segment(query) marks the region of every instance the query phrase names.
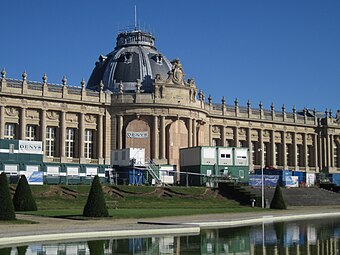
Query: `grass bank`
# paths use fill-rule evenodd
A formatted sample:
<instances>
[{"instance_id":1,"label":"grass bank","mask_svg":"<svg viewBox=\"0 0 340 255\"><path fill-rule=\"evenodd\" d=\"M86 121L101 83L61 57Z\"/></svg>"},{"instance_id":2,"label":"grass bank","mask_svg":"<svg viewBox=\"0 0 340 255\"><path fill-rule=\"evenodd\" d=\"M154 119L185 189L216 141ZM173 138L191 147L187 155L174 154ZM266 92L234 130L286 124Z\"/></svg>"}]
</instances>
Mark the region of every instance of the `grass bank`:
<instances>
[{"instance_id":1,"label":"grass bank","mask_svg":"<svg viewBox=\"0 0 340 255\"><path fill-rule=\"evenodd\" d=\"M131 186L124 186L116 185L114 186L103 186L106 201L110 216L113 218L142 218L171 216L220 213L253 211L262 209L240 206L237 202L227 199L219 194L217 190L203 187L169 187ZM78 217L82 215L82 211L87 199L90 188L88 185L45 185L41 186L31 186L32 192L38 207L38 211L28 213L32 214L53 217Z\"/></svg>"}]
</instances>

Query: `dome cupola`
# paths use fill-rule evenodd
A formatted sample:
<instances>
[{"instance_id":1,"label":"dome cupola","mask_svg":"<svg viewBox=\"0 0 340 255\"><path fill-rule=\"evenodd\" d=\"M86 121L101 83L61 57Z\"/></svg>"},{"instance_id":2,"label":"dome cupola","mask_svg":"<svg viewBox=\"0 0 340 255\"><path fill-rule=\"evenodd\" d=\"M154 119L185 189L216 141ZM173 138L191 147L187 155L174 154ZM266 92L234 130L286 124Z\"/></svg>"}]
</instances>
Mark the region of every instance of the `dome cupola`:
<instances>
[{"instance_id":1,"label":"dome cupola","mask_svg":"<svg viewBox=\"0 0 340 255\"><path fill-rule=\"evenodd\" d=\"M115 50L108 54L100 56L90 77L87 85L87 89L100 90L101 81L104 85L104 90L109 90L113 92L123 91L128 92L132 92L136 90L137 81L141 84L140 91L143 92L152 92L153 90L152 85L155 78L158 73L164 79L168 78L168 73L172 68L171 62L154 47L155 37L151 34L136 29L128 32L123 32L118 35Z\"/></svg>"}]
</instances>

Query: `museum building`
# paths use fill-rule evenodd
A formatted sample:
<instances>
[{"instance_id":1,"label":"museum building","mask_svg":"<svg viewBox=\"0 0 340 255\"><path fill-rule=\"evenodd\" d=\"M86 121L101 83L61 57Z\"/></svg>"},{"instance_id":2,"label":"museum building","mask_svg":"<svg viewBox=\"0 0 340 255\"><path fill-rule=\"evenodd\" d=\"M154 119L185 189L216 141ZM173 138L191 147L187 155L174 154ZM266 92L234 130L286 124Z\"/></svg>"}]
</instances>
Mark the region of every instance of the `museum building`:
<instances>
[{"instance_id":1,"label":"museum building","mask_svg":"<svg viewBox=\"0 0 340 255\"><path fill-rule=\"evenodd\" d=\"M135 29L131 31L119 33L114 50L110 54L100 56L87 83L82 79L81 86L68 86L66 76L62 80L62 84L50 84L46 73L42 78L42 82L30 81L25 71L20 80L6 77L6 70L2 69L0 81L0 139L11 139L33 141L43 141L43 162L47 163L66 164L111 165L111 150L129 148L145 148L146 157L158 164L176 165L179 170L179 148L198 146L228 146L249 148L250 170L259 168L263 165L269 165L275 168L297 170L309 172L336 172L340 170L339 156L340 134L340 118L338 111L334 118L332 112L327 110L323 113L308 109L298 110L294 108L290 111L283 106L276 108L273 103L268 110L261 103L253 107L249 100L246 106L240 106L237 99L231 104L226 104L224 97L214 100L197 88L193 79L186 80L181 62L177 59L170 61L156 49L154 35Z\"/></svg>"}]
</instances>

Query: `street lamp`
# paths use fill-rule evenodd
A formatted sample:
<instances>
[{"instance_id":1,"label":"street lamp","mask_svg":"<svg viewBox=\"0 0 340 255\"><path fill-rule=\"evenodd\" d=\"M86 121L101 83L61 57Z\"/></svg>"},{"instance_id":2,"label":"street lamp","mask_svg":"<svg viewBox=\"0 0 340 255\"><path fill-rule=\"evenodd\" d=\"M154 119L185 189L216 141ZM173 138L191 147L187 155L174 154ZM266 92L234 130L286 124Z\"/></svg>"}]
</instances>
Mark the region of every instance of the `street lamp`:
<instances>
[{"instance_id":1,"label":"street lamp","mask_svg":"<svg viewBox=\"0 0 340 255\"><path fill-rule=\"evenodd\" d=\"M260 155L261 163L261 194L262 208L265 208L264 203L264 175L263 171L264 165L263 167L264 159L264 153L262 148L259 148L258 151L261 152L261 157Z\"/></svg>"}]
</instances>

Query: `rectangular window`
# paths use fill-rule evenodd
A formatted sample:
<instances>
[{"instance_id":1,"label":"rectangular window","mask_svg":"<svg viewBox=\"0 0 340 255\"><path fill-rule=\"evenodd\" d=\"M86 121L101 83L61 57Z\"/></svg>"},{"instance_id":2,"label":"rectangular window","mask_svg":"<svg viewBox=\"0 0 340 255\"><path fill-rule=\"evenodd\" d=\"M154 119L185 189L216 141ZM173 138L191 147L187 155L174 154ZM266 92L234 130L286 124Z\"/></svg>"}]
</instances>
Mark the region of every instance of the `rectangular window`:
<instances>
[{"instance_id":1,"label":"rectangular window","mask_svg":"<svg viewBox=\"0 0 340 255\"><path fill-rule=\"evenodd\" d=\"M276 165L281 165L280 158L281 144L275 143L275 157Z\"/></svg>"},{"instance_id":2,"label":"rectangular window","mask_svg":"<svg viewBox=\"0 0 340 255\"><path fill-rule=\"evenodd\" d=\"M338 159L338 147L336 143L334 142L333 141L334 147L333 146L334 161L334 166L337 167L338 167L338 162L339 164Z\"/></svg>"},{"instance_id":3,"label":"rectangular window","mask_svg":"<svg viewBox=\"0 0 340 255\"><path fill-rule=\"evenodd\" d=\"M66 131L65 149L65 153L66 157L71 158L75 157L74 156L75 144L75 129L69 128L67 128Z\"/></svg>"},{"instance_id":4,"label":"rectangular window","mask_svg":"<svg viewBox=\"0 0 340 255\"><path fill-rule=\"evenodd\" d=\"M257 142L252 142L252 152L251 150L252 156L252 164L255 165L257 164L258 153L257 152L258 148L257 147Z\"/></svg>"},{"instance_id":5,"label":"rectangular window","mask_svg":"<svg viewBox=\"0 0 340 255\"><path fill-rule=\"evenodd\" d=\"M27 125L26 128L26 140L29 141L36 141L37 139L37 127L32 125Z\"/></svg>"},{"instance_id":6,"label":"rectangular window","mask_svg":"<svg viewBox=\"0 0 340 255\"><path fill-rule=\"evenodd\" d=\"M84 147L85 153L84 151L85 158L89 159L93 158L93 130L86 129L85 132L85 143Z\"/></svg>"},{"instance_id":7,"label":"rectangular window","mask_svg":"<svg viewBox=\"0 0 340 255\"><path fill-rule=\"evenodd\" d=\"M6 123L5 126L4 135L4 139L6 139L10 140L15 139L16 133L15 135L16 124L10 123Z\"/></svg>"},{"instance_id":8,"label":"rectangular window","mask_svg":"<svg viewBox=\"0 0 340 255\"><path fill-rule=\"evenodd\" d=\"M45 147L46 145L45 152L46 150L45 154L47 157L51 157L55 156L55 150L56 132L56 128L54 127L47 127L46 132L46 136Z\"/></svg>"}]
</instances>

